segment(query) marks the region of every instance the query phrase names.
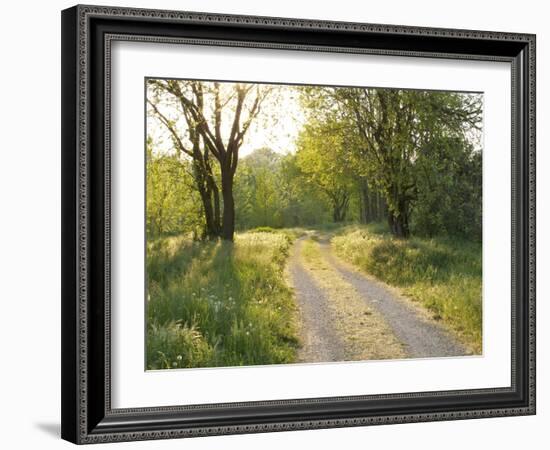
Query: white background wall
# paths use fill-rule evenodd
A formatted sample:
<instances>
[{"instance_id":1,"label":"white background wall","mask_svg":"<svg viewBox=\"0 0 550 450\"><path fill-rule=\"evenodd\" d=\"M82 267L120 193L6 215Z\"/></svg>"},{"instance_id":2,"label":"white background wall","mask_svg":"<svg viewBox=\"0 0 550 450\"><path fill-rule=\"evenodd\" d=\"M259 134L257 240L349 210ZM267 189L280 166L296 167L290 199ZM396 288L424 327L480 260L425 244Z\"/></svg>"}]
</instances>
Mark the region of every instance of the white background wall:
<instances>
[{"instance_id":1,"label":"white background wall","mask_svg":"<svg viewBox=\"0 0 550 450\"><path fill-rule=\"evenodd\" d=\"M0 443L3 448L67 448L71 445L59 439L60 366L60 10L72 6L72 2L57 0L46 2L13 1L2 6L0 92L0 363ZM105 3L113 5L263 15L536 33L538 38L538 249L538 385L538 416L525 417L267 434L119 444L117 448L167 448L212 449L298 448L303 446L321 448L380 448L439 449L490 448L509 449L521 447L544 448L550 419L550 395L547 387L550 332L547 298L550 294L548 280L548 202L545 197L550 178L545 172L550 168L547 148L550 144L548 132L550 92L546 80L550 78L548 14L542 1L492 1L466 0L451 2L416 0L397 0L358 2L350 0L300 2L296 0L265 2L250 0L134 0L120 1L112 0Z\"/></svg>"}]
</instances>

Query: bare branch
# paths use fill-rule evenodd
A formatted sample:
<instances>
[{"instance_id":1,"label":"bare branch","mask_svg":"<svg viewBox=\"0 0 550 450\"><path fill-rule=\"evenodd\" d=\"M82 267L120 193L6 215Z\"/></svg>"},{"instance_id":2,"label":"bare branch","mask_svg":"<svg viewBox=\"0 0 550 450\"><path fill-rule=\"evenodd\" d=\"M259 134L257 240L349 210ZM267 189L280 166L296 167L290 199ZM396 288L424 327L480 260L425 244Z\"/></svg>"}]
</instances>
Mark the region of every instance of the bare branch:
<instances>
[{"instance_id":1,"label":"bare branch","mask_svg":"<svg viewBox=\"0 0 550 450\"><path fill-rule=\"evenodd\" d=\"M178 149L179 150L184 153L191 157L193 157L192 151L188 150L183 143L179 135L175 129L172 122L164 115L160 111L156 105L148 99L147 100L148 104L152 107L159 120L163 123L168 130L172 136L175 142Z\"/></svg>"}]
</instances>

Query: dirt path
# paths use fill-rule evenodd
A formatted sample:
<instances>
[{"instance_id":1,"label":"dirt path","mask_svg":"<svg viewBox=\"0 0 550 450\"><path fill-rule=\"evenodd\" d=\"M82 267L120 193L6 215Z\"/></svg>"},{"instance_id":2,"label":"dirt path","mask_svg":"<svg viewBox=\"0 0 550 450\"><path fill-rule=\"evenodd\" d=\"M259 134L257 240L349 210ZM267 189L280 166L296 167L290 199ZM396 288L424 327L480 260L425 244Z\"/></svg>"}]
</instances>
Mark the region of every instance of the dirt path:
<instances>
[{"instance_id":1,"label":"dirt path","mask_svg":"<svg viewBox=\"0 0 550 450\"><path fill-rule=\"evenodd\" d=\"M314 280L302 262L301 255L303 240L299 239L296 243L291 254L289 268L292 281L300 307L302 346L298 358L300 362L319 362L340 361L344 360L344 345L334 326L334 319L329 306L329 300L327 294Z\"/></svg>"},{"instance_id":2,"label":"dirt path","mask_svg":"<svg viewBox=\"0 0 550 450\"><path fill-rule=\"evenodd\" d=\"M442 326L429 317L425 310L399 295L396 290L360 272L333 255L328 241L320 239L312 240L311 235L297 240L292 251L288 268L290 281L295 290L301 318L302 347L297 358L302 362L321 362L355 360L413 358L455 356L468 354L465 348Z\"/></svg>"}]
</instances>

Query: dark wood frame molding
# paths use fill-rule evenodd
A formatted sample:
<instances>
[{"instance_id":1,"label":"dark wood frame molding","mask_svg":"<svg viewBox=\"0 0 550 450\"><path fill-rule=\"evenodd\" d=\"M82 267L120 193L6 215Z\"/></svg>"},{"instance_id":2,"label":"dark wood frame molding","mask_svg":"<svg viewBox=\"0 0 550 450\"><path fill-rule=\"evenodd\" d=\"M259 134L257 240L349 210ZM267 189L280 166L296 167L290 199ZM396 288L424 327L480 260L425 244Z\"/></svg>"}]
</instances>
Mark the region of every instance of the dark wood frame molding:
<instances>
[{"instance_id":1,"label":"dark wood frame molding","mask_svg":"<svg viewBox=\"0 0 550 450\"><path fill-rule=\"evenodd\" d=\"M535 414L535 36L528 34L443 29L262 17L226 15L78 5L62 12L62 438L77 443L88 443L366 425ZM481 60L508 61L512 68L512 308L512 385L508 388L485 389L343 397L129 409L111 409L110 393L110 46L114 39L164 43L185 43L302 50Z\"/></svg>"}]
</instances>

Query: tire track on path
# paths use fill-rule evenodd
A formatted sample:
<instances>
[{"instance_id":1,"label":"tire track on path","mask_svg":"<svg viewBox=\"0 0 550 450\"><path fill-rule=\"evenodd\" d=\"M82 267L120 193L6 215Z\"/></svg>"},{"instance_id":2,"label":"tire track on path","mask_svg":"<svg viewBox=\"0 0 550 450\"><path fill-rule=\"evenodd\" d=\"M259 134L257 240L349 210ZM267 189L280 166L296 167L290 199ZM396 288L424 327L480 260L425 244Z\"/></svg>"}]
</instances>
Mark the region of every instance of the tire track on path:
<instances>
[{"instance_id":1,"label":"tire track on path","mask_svg":"<svg viewBox=\"0 0 550 450\"><path fill-rule=\"evenodd\" d=\"M343 342L334 326L334 320L328 303L329 299L326 294L315 282L302 263L300 256L304 238L300 238L295 243L290 256L288 270L300 310L302 346L298 352L298 362L329 362L345 360L345 350Z\"/></svg>"},{"instance_id":2,"label":"tire track on path","mask_svg":"<svg viewBox=\"0 0 550 450\"><path fill-rule=\"evenodd\" d=\"M426 312L419 307L415 307L405 299L396 294L395 290L381 282L362 273L333 255L329 243L325 240L320 243L323 255L329 264L349 283L354 287L366 304L380 312L396 336L403 344L408 357L413 358L462 356L470 354L463 345L459 343L455 337L441 325L427 317Z\"/></svg>"}]
</instances>

